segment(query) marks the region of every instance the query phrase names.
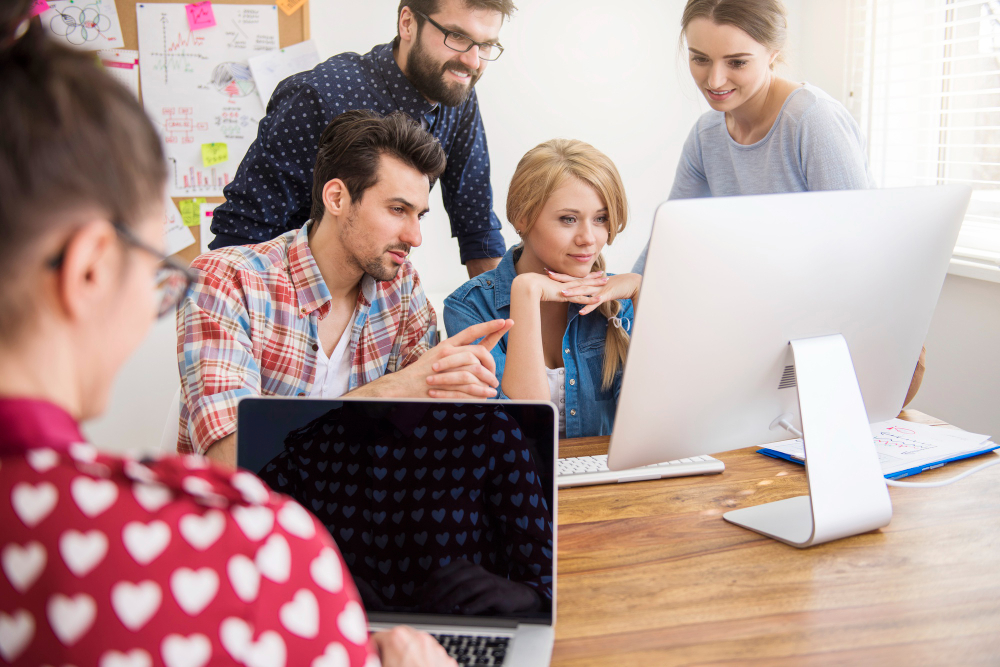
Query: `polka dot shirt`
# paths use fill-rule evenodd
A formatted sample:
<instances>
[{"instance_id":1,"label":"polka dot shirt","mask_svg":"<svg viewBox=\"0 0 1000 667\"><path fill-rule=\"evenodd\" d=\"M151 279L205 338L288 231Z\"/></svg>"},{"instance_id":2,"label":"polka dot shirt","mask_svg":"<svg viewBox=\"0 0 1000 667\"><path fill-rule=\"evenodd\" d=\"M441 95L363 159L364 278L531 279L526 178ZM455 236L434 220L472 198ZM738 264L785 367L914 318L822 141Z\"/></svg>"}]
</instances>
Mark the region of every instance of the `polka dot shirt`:
<instances>
[{"instance_id":1,"label":"polka dot shirt","mask_svg":"<svg viewBox=\"0 0 1000 667\"><path fill-rule=\"evenodd\" d=\"M447 167L441 178L444 205L450 219L453 237L458 239L463 263L471 259L502 256L505 250L500 221L494 213L487 140L475 90L458 108L430 104L403 74L395 60L391 43L377 46L366 54L340 53L312 69L284 80L273 93L257 136L240 165L235 178L224 190L227 201L216 209L211 230L217 235L212 248L268 241L284 232L301 227L310 217L313 172L321 133L333 118L351 109L368 109L384 114L400 109L418 121L439 140L447 156Z\"/></svg>"}]
</instances>

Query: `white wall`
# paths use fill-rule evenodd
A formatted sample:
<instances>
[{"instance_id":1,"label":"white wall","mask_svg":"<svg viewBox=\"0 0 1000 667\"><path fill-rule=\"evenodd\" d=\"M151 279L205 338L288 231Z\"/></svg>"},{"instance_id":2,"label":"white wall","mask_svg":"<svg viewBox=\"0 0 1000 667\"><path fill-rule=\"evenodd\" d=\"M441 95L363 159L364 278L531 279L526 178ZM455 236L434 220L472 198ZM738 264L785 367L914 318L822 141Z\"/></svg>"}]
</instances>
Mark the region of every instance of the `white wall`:
<instances>
[{"instance_id":1,"label":"white wall","mask_svg":"<svg viewBox=\"0 0 1000 667\"><path fill-rule=\"evenodd\" d=\"M695 118L707 107L695 89L677 49L678 23L684 0L548 0L521 0L519 12L500 34L506 53L488 69L477 87L489 139L496 213L503 221L507 185L519 158L537 143L556 136L584 139L610 155L622 173L631 205L631 225L607 252L610 271L627 271L647 239L655 207L667 197L682 144ZM929 366L924 387L913 406L968 428L1000 435L1000 347L994 342L1000 327L1000 285L949 276L928 338ZM102 446L119 451L155 449L177 381L172 320L160 323L118 380L109 414L86 429L89 436ZM846 0L786 0L790 25L784 77L812 82L842 100L846 95L844 60L846 45ZM324 57L344 51L363 52L394 37L397 0L311 0L311 33ZM424 224L424 245L414 252L414 261L436 303L467 279L438 196L432 198L432 211ZM508 224L504 226L508 245L515 240Z\"/></svg>"}]
</instances>

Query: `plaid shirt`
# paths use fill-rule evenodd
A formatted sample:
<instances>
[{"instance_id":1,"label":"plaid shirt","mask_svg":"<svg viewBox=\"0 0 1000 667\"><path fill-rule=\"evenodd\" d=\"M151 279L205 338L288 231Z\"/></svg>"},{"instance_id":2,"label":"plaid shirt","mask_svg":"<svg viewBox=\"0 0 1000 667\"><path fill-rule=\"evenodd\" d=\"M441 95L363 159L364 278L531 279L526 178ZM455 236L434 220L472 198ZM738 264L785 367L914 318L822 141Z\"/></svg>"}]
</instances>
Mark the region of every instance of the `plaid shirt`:
<instances>
[{"instance_id":1,"label":"plaid shirt","mask_svg":"<svg viewBox=\"0 0 1000 667\"><path fill-rule=\"evenodd\" d=\"M308 245L309 223L263 244L225 248L199 256L191 266L199 276L177 313L178 359L181 381L179 453L205 452L213 443L235 431L237 401L244 396L307 396L314 381L319 344L318 323L329 313L332 299ZM406 367L428 350L436 338L436 314L425 296L415 269L407 260L392 281L378 282L368 274L363 277L351 330L352 367L349 391Z\"/></svg>"}]
</instances>

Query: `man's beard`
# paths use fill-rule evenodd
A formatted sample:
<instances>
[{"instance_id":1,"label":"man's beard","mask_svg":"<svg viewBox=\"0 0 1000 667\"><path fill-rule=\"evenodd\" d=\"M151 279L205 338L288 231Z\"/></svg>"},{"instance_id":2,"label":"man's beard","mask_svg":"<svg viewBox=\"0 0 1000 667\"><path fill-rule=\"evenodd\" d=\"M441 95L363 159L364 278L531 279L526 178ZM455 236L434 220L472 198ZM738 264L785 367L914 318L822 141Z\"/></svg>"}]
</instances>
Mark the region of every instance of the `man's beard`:
<instances>
[{"instance_id":1,"label":"man's beard","mask_svg":"<svg viewBox=\"0 0 1000 667\"><path fill-rule=\"evenodd\" d=\"M359 222L359 215L355 208L358 204L355 203L348 215L345 225L341 228L340 239L342 244L350 253L354 264L377 281L391 281L395 279L401 266L394 263L390 266L386 265L384 257L387 252L394 250L398 250L408 254L411 248L409 244L400 242L391 244L385 247L376 255L365 257L359 256L350 241L361 239L363 244L364 235Z\"/></svg>"},{"instance_id":2,"label":"man's beard","mask_svg":"<svg viewBox=\"0 0 1000 667\"><path fill-rule=\"evenodd\" d=\"M460 106L468 97L482 73L482 69L471 71L457 58L439 66L423 49L419 35L408 57L406 76L422 95L429 99L450 107ZM470 74L470 79L467 86L457 82L447 83L444 78L448 69Z\"/></svg>"},{"instance_id":3,"label":"man's beard","mask_svg":"<svg viewBox=\"0 0 1000 667\"><path fill-rule=\"evenodd\" d=\"M410 247L408 244L398 243L387 246L378 256L365 259L359 258L356 259L366 274L371 275L375 280L388 282L394 280L398 274L401 265L386 266L384 259L385 254L392 250L397 250L409 253Z\"/></svg>"}]
</instances>

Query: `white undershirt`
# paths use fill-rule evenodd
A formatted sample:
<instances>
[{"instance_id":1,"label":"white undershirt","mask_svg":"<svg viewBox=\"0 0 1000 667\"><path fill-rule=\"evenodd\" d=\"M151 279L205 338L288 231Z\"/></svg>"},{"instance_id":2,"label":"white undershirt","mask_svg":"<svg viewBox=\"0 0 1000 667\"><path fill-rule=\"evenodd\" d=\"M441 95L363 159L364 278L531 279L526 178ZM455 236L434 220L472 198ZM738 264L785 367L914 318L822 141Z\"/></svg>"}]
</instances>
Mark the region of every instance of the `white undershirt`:
<instances>
[{"instance_id":1,"label":"white undershirt","mask_svg":"<svg viewBox=\"0 0 1000 667\"><path fill-rule=\"evenodd\" d=\"M313 384L308 395L312 397L335 398L348 392L353 356L353 347L350 343L354 317L352 317L331 355L327 358L321 341L316 356L316 372Z\"/></svg>"},{"instance_id":2,"label":"white undershirt","mask_svg":"<svg viewBox=\"0 0 1000 667\"><path fill-rule=\"evenodd\" d=\"M565 400L565 368L553 369L545 368L550 394L550 400L558 407L559 429L560 436L564 436L566 431Z\"/></svg>"}]
</instances>

